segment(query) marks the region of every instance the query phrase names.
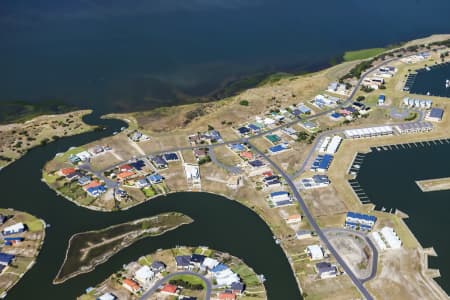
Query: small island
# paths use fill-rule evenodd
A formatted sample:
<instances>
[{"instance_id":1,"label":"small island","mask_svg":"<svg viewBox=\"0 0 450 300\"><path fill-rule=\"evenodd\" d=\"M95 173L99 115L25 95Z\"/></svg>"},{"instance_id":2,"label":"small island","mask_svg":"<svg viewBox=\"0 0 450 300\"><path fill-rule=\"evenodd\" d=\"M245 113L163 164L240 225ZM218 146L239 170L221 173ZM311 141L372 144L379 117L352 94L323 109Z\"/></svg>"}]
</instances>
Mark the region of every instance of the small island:
<instances>
[{"instance_id":1,"label":"small island","mask_svg":"<svg viewBox=\"0 0 450 300\"><path fill-rule=\"evenodd\" d=\"M174 212L170 212L154 216L112 226L99 230L84 232L73 235L70 239L65 259L54 281L54 284L59 284L80 274L92 271L96 266L105 262L116 253L132 244L138 240L147 237L161 235L169 231L193 222L191 218L183 214Z\"/></svg>"},{"instance_id":2,"label":"small island","mask_svg":"<svg viewBox=\"0 0 450 300\"><path fill-rule=\"evenodd\" d=\"M5 298L7 293L33 265L39 253L43 243L45 235L45 222L27 213L17 211L10 209L0 209L0 241L2 245L0 252L0 298Z\"/></svg>"},{"instance_id":3,"label":"small island","mask_svg":"<svg viewBox=\"0 0 450 300\"><path fill-rule=\"evenodd\" d=\"M81 300L110 299L196 299L200 300L207 299L243 299L252 300L267 299L263 276L257 275L254 270L245 264L242 260L227 253L200 246L201 247L180 247L158 251L141 257L137 260L129 263L94 288L88 288L85 294L77 298Z\"/></svg>"}]
</instances>

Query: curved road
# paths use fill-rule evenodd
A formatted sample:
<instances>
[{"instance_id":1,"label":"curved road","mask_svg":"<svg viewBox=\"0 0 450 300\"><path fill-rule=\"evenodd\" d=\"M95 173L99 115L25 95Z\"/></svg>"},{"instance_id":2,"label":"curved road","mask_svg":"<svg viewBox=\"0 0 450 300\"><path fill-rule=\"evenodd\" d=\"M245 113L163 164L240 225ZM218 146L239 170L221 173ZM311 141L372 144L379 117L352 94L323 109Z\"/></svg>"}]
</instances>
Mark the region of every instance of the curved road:
<instances>
[{"instance_id":1,"label":"curved road","mask_svg":"<svg viewBox=\"0 0 450 300\"><path fill-rule=\"evenodd\" d=\"M369 275L365 278L360 278L360 279L363 283L372 279L376 276L377 269L378 263L378 250L376 247L367 235L361 232L353 230L342 228L325 228L322 230L326 233L324 234L331 233L343 233L352 235L357 236L363 239L368 244L372 251L372 258L371 271Z\"/></svg>"},{"instance_id":2,"label":"curved road","mask_svg":"<svg viewBox=\"0 0 450 300\"><path fill-rule=\"evenodd\" d=\"M159 280L147 291L138 299L140 300L144 300L149 299L152 294L163 284L168 281L172 278L179 275L190 275L195 276L201 279L205 282L206 287L206 291L205 300L210 300L212 288L211 282L205 277L202 275L194 272L188 271L179 271L181 272L172 273Z\"/></svg>"}]
</instances>

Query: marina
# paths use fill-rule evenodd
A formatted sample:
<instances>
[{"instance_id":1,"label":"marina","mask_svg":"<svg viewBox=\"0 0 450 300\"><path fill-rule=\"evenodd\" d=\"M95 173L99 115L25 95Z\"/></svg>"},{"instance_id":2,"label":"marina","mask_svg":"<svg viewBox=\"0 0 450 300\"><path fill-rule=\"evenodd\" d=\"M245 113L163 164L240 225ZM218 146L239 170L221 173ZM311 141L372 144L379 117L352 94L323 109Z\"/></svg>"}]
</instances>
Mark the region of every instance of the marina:
<instances>
[{"instance_id":1,"label":"marina","mask_svg":"<svg viewBox=\"0 0 450 300\"><path fill-rule=\"evenodd\" d=\"M446 201L450 198L450 190L426 193L422 192L415 182L417 180L449 177L449 168L435 166L446 166L450 164L450 158L448 154L450 150L450 139L439 139L426 141L379 147L374 149L364 157L364 163L358 172L358 180L351 183L352 187L358 192L364 189L364 194L372 200L378 210L390 211L394 208L406 213L410 217L404 220L423 247L434 247L438 256L429 258L429 264L431 268L435 268L440 270L441 277L435 279L447 292L450 288L450 242L445 235L439 233L449 227L447 213L450 208L450 202Z\"/></svg>"},{"instance_id":2,"label":"marina","mask_svg":"<svg viewBox=\"0 0 450 300\"><path fill-rule=\"evenodd\" d=\"M404 90L409 92L413 94L419 94L423 95L445 97L450 98L450 61L445 63L439 64L428 67L429 71L426 68L417 70L417 73L409 74L404 87Z\"/></svg>"}]
</instances>

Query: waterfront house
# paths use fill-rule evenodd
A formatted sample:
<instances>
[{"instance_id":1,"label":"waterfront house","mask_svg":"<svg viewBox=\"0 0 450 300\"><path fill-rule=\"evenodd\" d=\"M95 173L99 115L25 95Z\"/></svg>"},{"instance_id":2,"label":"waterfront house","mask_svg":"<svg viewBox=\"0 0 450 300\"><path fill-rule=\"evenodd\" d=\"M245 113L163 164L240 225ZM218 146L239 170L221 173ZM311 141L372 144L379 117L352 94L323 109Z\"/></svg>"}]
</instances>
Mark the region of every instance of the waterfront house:
<instances>
[{"instance_id":1,"label":"waterfront house","mask_svg":"<svg viewBox=\"0 0 450 300\"><path fill-rule=\"evenodd\" d=\"M20 222L4 228L2 232L4 236L9 235L16 234L24 232L27 230L26 225Z\"/></svg>"},{"instance_id":2,"label":"waterfront house","mask_svg":"<svg viewBox=\"0 0 450 300\"><path fill-rule=\"evenodd\" d=\"M139 292L140 290L141 292L141 288L137 282L131 279L127 278L125 278L122 283L122 286L128 290L132 293L134 294Z\"/></svg>"},{"instance_id":3,"label":"waterfront house","mask_svg":"<svg viewBox=\"0 0 450 300\"><path fill-rule=\"evenodd\" d=\"M101 185L103 185L97 180L93 180L95 181L91 181L90 183L84 185L83 188L85 190L86 190L93 187L97 187Z\"/></svg>"},{"instance_id":4,"label":"waterfront house","mask_svg":"<svg viewBox=\"0 0 450 300\"><path fill-rule=\"evenodd\" d=\"M164 179L165 178L158 173L155 173L153 174L152 174L146 177L148 181L152 184L157 184L163 182Z\"/></svg>"},{"instance_id":5,"label":"waterfront house","mask_svg":"<svg viewBox=\"0 0 450 300\"><path fill-rule=\"evenodd\" d=\"M204 255L196 254L192 254L190 261L191 264L197 267L199 267L201 266L203 262L206 257Z\"/></svg>"},{"instance_id":6,"label":"waterfront house","mask_svg":"<svg viewBox=\"0 0 450 300\"><path fill-rule=\"evenodd\" d=\"M23 237L4 237L4 245L7 246L13 246L19 244L25 240Z\"/></svg>"},{"instance_id":7,"label":"waterfront house","mask_svg":"<svg viewBox=\"0 0 450 300\"><path fill-rule=\"evenodd\" d=\"M353 212L348 212L346 216L345 223L345 227L357 230L370 231L373 227L377 219L375 216Z\"/></svg>"},{"instance_id":8,"label":"waterfront house","mask_svg":"<svg viewBox=\"0 0 450 300\"><path fill-rule=\"evenodd\" d=\"M158 273L164 271L166 267L165 263L164 263L160 261L155 261L153 262L152 262L151 266L151 270L156 273Z\"/></svg>"},{"instance_id":9,"label":"waterfront house","mask_svg":"<svg viewBox=\"0 0 450 300\"><path fill-rule=\"evenodd\" d=\"M15 258L15 255L3 253L0 252L0 265L5 266L6 266L10 265Z\"/></svg>"},{"instance_id":10,"label":"waterfront house","mask_svg":"<svg viewBox=\"0 0 450 300\"><path fill-rule=\"evenodd\" d=\"M137 180L135 184L137 188L143 188L148 186L151 184L145 179L141 179Z\"/></svg>"},{"instance_id":11,"label":"waterfront house","mask_svg":"<svg viewBox=\"0 0 450 300\"><path fill-rule=\"evenodd\" d=\"M66 176L66 179L70 181L74 181L78 179L82 176L84 175L81 172L77 171L72 173L71 173Z\"/></svg>"},{"instance_id":12,"label":"waterfront house","mask_svg":"<svg viewBox=\"0 0 450 300\"><path fill-rule=\"evenodd\" d=\"M93 197L97 197L106 192L106 188L102 185L95 187L88 188L87 190L86 190L89 195Z\"/></svg>"},{"instance_id":13,"label":"waterfront house","mask_svg":"<svg viewBox=\"0 0 450 300\"><path fill-rule=\"evenodd\" d=\"M59 174L62 176L66 177L71 174L76 172L76 169L72 167L68 167L70 168L64 168L60 169Z\"/></svg>"},{"instance_id":14,"label":"waterfront house","mask_svg":"<svg viewBox=\"0 0 450 300\"><path fill-rule=\"evenodd\" d=\"M202 266L210 270L211 270L219 264L219 262L218 260L207 257L203 260L202 265Z\"/></svg>"},{"instance_id":15,"label":"waterfront house","mask_svg":"<svg viewBox=\"0 0 450 300\"><path fill-rule=\"evenodd\" d=\"M151 270L149 266L142 266L141 268L136 271L134 277L138 283L142 284L140 285L145 285L155 277L155 273Z\"/></svg>"},{"instance_id":16,"label":"waterfront house","mask_svg":"<svg viewBox=\"0 0 450 300\"><path fill-rule=\"evenodd\" d=\"M336 266L328 262L320 262L315 265L315 268L318 274L321 279L336 277L337 275L337 270Z\"/></svg>"},{"instance_id":17,"label":"waterfront house","mask_svg":"<svg viewBox=\"0 0 450 300\"><path fill-rule=\"evenodd\" d=\"M178 269L190 269L192 268L191 261L191 257L188 255L181 255L175 257L176 263Z\"/></svg>"},{"instance_id":18,"label":"waterfront house","mask_svg":"<svg viewBox=\"0 0 450 300\"><path fill-rule=\"evenodd\" d=\"M237 295L242 295L245 289L245 284L241 282L235 282L231 284L230 289L232 292L233 293Z\"/></svg>"},{"instance_id":19,"label":"waterfront house","mask_svg":"<svg viewBox=\"0 0 450 300\"><path fill-rule=\"evenodd\" d=\"M82 186L89 184L91 181L92 180L91 177L87 176L83 176L78 179L78 184Z\"/></svg>"},{"instance_id":20,"label":"waterfront house","mask_svg":"<svg viewBox=\"0 0 450 300\"><path fill-rule=\"evenodd\" d=\"M239 276L235 273L227 266L223 264L219 264L211 270L211 272L213 276L216 281L218 286L227 286L227 287L231 286L231 284L235 282L239 282L240 280Z\"/></svg>"}]
</instances>

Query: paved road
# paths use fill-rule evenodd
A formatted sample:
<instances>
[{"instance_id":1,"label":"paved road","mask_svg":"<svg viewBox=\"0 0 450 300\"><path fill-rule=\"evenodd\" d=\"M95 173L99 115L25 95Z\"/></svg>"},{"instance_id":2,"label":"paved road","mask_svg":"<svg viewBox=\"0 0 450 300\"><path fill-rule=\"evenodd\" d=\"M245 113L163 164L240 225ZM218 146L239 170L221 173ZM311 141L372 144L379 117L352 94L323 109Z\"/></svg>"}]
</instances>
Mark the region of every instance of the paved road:
<instances>
[{"instance_id":1,"label":"paved road","mask_svg":"<svg viewBox=\"0 0 450 300\"><path fill-rule=\"evenodd\" d=\"M378 258L379 255L378 250L369 237L365 233L357 231L344 228L327 228L322 230L326 233L324 234L331 233L343 233L353 235L355 235L361 238L366 241L366 242L369 246L371 248L372 254L371 272L370 272L369 276L359 279L363 282L369 281L375 277L377 272Z\"/></svg>"},{"instance_id":2,"label":"paved road","mask_svg":"<svg viewBox=\"0 0 450 300\"><path fill-rule=\"evenodd\" d=\"M194 272L186 271L179 271L181 272L172 273L159 280L154 284L152 288L145 292L139 299L140 300L144 300L149 299L158 288L163 284L168 281L172 278L179 275L190 275L195 276L203 280L206 286L206 291L205 300L210 300L211 296L212 288L211 282L205 277L202 275Z\"/></svg>"},{"instance_id":3,"label":"paved road","mask_svg":"<svg viewBox=\"0 0 450 300\"><path fill-rule=\"evenodd\" d=\"M284 178L286 182L289 186L292 192L294 197L298 203L308 221L313 229L318 235L325 246L331 253L335 257L337 261L348 275L354 284L364 297L368 300L374 299L372 297L364 286L362 281L358 278L356 276L349 267L332 245L323 231L315 220L304 200L301 196L292 180L290 178L284 171L284 170L275 163L262 151L258 149L253 145L252 146L253 150L259 154Z\"/></svg>"},{"instance_id":4,"label":"paved road","mask_svg":"<svg viewBox=\"0 0 450 300\"><path fill-rule=\"evenodd\" d=\"M215 154L214 149L214 148L209 147L209 151L208 154L211 159L211 161L221 168L225 169L227 171L232 174L238 174L242 173L242 169L236 166L230 166L223 163L218 160Z\"/></svg>"}]
</instances>

